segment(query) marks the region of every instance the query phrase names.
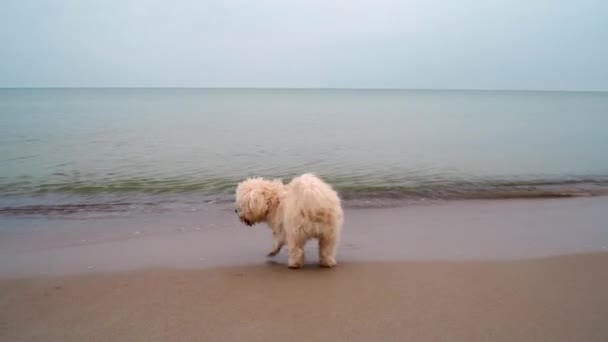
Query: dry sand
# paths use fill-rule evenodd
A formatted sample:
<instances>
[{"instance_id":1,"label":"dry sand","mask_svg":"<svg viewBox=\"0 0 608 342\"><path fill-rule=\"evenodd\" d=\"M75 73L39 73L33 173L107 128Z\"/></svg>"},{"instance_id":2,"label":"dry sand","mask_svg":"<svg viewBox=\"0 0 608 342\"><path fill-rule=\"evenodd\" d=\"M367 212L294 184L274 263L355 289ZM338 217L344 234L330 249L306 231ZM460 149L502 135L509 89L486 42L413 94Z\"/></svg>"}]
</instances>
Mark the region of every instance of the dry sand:
<instances>
[{"instance_id":1,"label":"dry sand","mask_svg":"<svg viewBox=\"0 0 608 342\"><path fill-rule=\"evenodd\" d=\"M347 263L332 271L310 266L300 271L290 271L281 265L247 266L200 270L146 270L123 273L98 274L6 280L0 282L0 341L350 341L401 340L424 341L608 341L608 254L589 254L520 261Z\"/></svg>"}]
</instances>

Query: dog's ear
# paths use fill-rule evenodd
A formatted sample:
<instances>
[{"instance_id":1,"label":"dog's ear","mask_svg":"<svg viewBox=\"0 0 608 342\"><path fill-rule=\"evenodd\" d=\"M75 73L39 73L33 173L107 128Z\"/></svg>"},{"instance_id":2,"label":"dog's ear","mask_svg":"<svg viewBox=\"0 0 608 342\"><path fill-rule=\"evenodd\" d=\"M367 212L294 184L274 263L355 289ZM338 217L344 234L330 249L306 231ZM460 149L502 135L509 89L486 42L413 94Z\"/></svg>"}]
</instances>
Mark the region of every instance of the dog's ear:
<instances>
[{"instance_id":1,"label":"dog's ear","mask_svg":"<svg viewBox=\"0 0 608 342\"><path fill-rule=\"evenodd\" d=\"M263 219L267 212L267 207L266 200L264 197L263 193L259 191L254 190L250 192L249 197L248 206L249 204L249 212L254 216L254 219L258 220Z\"/></svg>"}]
</instances>

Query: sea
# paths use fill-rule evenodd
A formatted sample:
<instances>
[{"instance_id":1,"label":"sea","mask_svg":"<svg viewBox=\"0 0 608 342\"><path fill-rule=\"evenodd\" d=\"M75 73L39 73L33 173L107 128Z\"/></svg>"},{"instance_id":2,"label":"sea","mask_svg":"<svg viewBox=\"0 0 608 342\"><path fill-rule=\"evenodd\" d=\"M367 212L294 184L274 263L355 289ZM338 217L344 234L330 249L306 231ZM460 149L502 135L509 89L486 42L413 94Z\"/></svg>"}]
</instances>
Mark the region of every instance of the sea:
<instances>
[{"instance_id":1,"label":"sea","mask_svg":"<svg viewBox=\"0 0 608 342\"><path fill-rule=\"evenodd\" d=\"M477 199L544 198L604 195L608 193L608 93L602 92L302 89L88 89L0 89L0 215L63 215L97 213L120 213L199 210L203 206L233 202L236 183L248 177L281 178L285 183L296 175L311 172L323 178L338 191L346 206L363 207L406 205L424 202Z\"/></svg>"}]
</instances>

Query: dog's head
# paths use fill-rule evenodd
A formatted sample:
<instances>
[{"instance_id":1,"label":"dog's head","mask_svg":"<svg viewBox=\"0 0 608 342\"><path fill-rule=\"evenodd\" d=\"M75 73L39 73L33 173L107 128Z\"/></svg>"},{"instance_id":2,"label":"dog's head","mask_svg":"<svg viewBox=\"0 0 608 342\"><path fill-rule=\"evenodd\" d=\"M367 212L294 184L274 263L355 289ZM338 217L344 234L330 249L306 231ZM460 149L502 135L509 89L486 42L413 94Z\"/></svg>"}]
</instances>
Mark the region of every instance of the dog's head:
<instances>
[{"instance_id":1,"label":"dog's head","mask_svg":"<svg viewBox=\"0 0 608 342\"><path fill-rule=\"evenodd\" d=\"M282 186L282 183L275 181L270 181L259 178L250 178L238 184L236 191L236 207L235 212L243 223L250 226L260 222L266 221L271 210L275 208L278 203L279 190Z\"/></svg>"}]
</instances>

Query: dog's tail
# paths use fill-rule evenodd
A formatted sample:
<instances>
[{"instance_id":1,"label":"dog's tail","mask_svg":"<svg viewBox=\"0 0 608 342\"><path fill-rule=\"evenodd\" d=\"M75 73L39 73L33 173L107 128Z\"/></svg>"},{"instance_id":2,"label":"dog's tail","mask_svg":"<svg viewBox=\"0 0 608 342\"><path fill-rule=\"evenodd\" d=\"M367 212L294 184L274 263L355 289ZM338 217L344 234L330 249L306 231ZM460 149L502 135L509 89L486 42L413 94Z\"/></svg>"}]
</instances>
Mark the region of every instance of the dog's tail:
<instances>
[{"instance_id":1,"label":"dog's tail","mask_svg":"<svg viewBox=\"0 0 608 342\"><path fill-rule=\"evenodd\" d=\"M295 201L291 204L299 208L310 210L325 209L329 207L340 207L340 198L333 188L315 175L310 173L307 173L293 179L289 185L291 189L290 190L293 196L289 196L290 200Z\"/></svg>"}]
</instances>

